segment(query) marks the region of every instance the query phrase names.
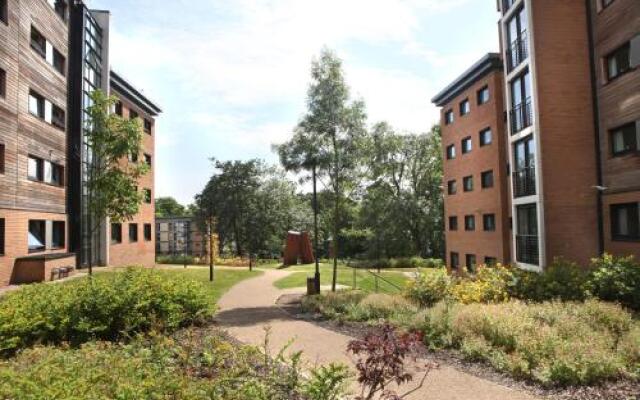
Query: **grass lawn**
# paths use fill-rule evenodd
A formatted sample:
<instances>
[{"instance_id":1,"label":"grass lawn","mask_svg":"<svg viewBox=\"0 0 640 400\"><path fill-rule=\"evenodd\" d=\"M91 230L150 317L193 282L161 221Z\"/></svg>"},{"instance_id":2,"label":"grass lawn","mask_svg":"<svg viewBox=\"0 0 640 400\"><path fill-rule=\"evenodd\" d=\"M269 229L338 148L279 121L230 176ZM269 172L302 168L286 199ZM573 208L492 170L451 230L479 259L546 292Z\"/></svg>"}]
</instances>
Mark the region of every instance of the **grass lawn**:
<instances>
[{"instance_id":1,"label":"grass lawn","mask_svg":"<svg viewBox=\"0 0 640 400\"><path fill-rule=\"evenodd\" d=\"M159 270L164 274L172 275L177 279L189 279L205 283L212 289L209 293L212 301L217 302L223 294L224 294L235 285L244 280L261 275L264 272L256 271L251 272L247 269L214 269L214 283L209 282L209 271L208 267L191 267L185 270L181 267L176 267Z\"/></svg>"},{"instance_id":2,"label":"grass lawn","mask_svg":"<svg viewBox=\"0 0 640 400\"><path fill-rule=\"evenodd\" d=\"M280 289L284 289L302 287L306 287L306 278L313 276L315 269L315 265L299 265L284 269L287 271L294 271L294 273L285 278L276 281L274 285ZM387 270L383 270L380 275L385 279L378 279L378 288L380 293L398 293L405 285L410 278L401 272ZM356 270L356 288L368 292L375 292L376 288L375 276L364 270ZM338 284L346 286L353 287L354 277L354 270L343 266L338 266ZM321 285L331 285L333 272L332 265L328 264L320 264Z\"/></svg>"}]
</instances>

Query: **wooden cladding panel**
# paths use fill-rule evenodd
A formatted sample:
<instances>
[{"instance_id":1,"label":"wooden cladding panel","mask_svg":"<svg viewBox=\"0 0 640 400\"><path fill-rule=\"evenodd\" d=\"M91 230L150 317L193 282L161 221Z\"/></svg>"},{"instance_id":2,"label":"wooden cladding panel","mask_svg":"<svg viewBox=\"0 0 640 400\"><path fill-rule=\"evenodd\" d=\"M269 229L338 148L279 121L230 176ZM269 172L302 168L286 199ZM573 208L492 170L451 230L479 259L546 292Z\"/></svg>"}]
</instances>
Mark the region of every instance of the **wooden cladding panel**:
<instances>
[{"instance_id":1,"label":"wooden cladding panel","mask_svg":"<svg viewBox=\"0 0 640 400\"><path fill-rule=\"evenodd\" d=\"M35 26L66 59L68 54L68 36L66 23L59 17L46 0L8 0L8 25L0 24L0 67L6 71L7 90L5 99L0 98L0 143L5 144L5 173L0 175L0 207L56 213L64 213L66 209L66 190L62 188L28 180L27 175L27 161L30 154L56 163L66 168L66 132L55 127L37 118L29 113L29 91L33 89L50 101L66 111L67 99L67 82L66 77L49 64L31 48L31 26Z\"/></svg>"}]
</instances>

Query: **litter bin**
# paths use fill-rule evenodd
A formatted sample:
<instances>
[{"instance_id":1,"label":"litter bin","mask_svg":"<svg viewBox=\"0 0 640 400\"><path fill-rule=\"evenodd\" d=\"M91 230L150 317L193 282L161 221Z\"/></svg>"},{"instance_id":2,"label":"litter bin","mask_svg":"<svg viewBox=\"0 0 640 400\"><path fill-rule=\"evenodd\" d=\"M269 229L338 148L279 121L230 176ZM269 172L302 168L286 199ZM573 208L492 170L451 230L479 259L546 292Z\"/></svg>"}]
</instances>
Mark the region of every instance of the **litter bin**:
<instances>
[{"instance_id":1,"label":"litter bin","mask_svg":"<svg viewBox=\"0 0 640 400\"><path fill-rule=\"evenodd\" d=\"M316 285L316 281L314 277L308 277L307 280L307 295L315 295L320 294Z\"/></svg>"}]
</instances>

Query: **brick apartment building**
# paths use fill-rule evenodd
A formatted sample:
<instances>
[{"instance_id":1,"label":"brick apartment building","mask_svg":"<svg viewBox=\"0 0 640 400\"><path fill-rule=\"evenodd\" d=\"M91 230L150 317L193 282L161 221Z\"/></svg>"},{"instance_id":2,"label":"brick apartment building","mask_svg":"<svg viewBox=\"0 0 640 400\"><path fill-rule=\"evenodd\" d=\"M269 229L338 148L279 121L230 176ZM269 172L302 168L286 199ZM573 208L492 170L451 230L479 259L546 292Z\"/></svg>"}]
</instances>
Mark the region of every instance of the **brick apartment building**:
<instances>
[{"instance_id":1,"label":"brick apartment building","mask_svg":"<svg viewBox=\"0 0 640 400\"><path fill-rule=\"evenodd\" d=\"M448 265L455 268L496 261L515 263L524 268L539 270L558 257L586 264L590 258L603 252L640 257L640 67L640 3L636 0L506 0L498 2L501 55L490 54L432 99L442 109L445 200L445 216L449 223L447 231ZM489 126L495 127L493 143L487 148L480 133ZM487 192L483 185L485 174L493 164L493 187ZM481 91L488 89L488 103L480 105Z\"/></svg>"},{"instance_id":2,"label":"brick apartment building","mask_svg":"<svg viewBox=\"0 0 640 400\"><path fill-rule=\"evenodd\" d=\"M156 254L160 256L176 256L187 255L199 258L206 261L209 251L209 242L207 234L201 230L193 217L166 217L166 218L156 218ZM217 256L217 249L214 247L214 259ZM214 239L214 246L217 247L217 240Z\"/></svg>"},{"instance_id":3,"label":"brick apartment building","mask_svg":"<svg viewBox=\"0 0 640 400\"><path fill-rule=\"evenodd\" d=\"M98 89L115 94L134 108L139 107L142 116L151 123L160 110L136 91L122 88L131 87L116 75L110 77L108 60L109 38L109 12L90 10L81 1L45 0L0 0L0 285L50 279L52 270L61 267L81 267L91 263L104 265L115 262L147 264L153 259L153 243L148 246L151 256L145 251L138 252L138 258L125 259L115 249L110 260L106 222L94 235L90 234L93 223L86 207L86 198L87 166L92 162L84 134L85 118L84 105L88 104L88 92ZM153 220L153 203L143 206L140 218L141 224ZM145 154L153 155L153 139L145 138ZM153 174L140 184L153 191ZM111 80L121 83L111 85ZM153 105L146 108L139 104Z\"/></svg>"}]
</instances>

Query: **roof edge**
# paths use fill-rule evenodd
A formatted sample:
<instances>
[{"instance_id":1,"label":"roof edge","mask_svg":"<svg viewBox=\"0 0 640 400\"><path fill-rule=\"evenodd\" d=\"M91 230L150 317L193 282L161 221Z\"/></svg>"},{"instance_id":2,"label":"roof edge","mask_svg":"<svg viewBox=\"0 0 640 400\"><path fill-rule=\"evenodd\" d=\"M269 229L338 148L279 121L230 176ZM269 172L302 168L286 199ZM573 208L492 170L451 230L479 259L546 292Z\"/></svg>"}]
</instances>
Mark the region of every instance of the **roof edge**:
<instances>
[{"instance_id":1,"label":"roof edge","mask_svg":"<svg viewBox=\"0 0 640 400\"><path fill-rule=\"evenodd\" d=\"M152 116L155 117L161 113L162 109L127 81L118 74L112 70L110 72L110 80L112 89L125 96L135 104L143 109Z\"/></svg>"},{"instance_id":2,"label":"roof edge","mask_svg":"<svg viewBox=\"0 0 640 400\"><path fill-rule=\"evenodd\" d=\"M474 64L455 80L430 100L440 108L452 100L461 93L490 72L496 70L502 70L504 66L501 56L497 53L488 53Z\"/></svg>"}]
</instances>

